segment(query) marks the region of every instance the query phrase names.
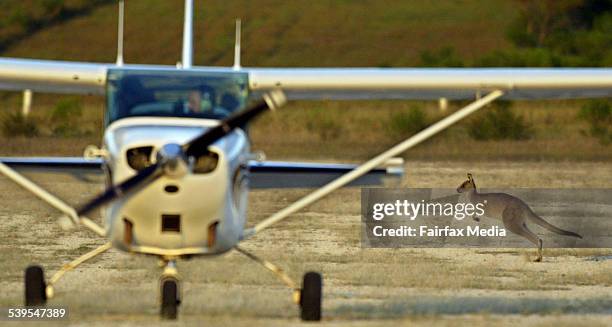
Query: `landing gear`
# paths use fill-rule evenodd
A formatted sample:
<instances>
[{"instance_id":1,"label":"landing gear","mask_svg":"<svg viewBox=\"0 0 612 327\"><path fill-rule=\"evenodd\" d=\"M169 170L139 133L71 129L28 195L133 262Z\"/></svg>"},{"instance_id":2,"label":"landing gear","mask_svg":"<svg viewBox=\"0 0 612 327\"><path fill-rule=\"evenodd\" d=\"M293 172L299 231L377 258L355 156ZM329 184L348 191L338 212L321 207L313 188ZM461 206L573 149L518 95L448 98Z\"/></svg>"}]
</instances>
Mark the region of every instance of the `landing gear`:
<instances>
[{"instance_id":1,"label":"landing gear","mask_svg":"<svg viewBox=\"0 0 612 327\"><path fill-rule=\"evenodd\" d=\"M160 314L162 319L173 320L177 318L178 310L178 306L180 302L178 294L179 283L177 279L170 277L162 280L161 283L161 307Z\"/></svg>"},{"instance_id":2,"label":"landing gear","mask_svg":"<svg viewBox=\"0 0 612 327\"><path fill-rule=\"evenodd\" d=\"M164 261L164 271L160 280L160 303L161 301L160 315L162 319L171 320L177 319L178 311L178 307L180 304L180 287L175 260L170 260L168 261Z\"/></svg>"},{"instance_id":3,"label":"landing gear","mask_svg":"<svg viewBox=\"0 0 612 327\"><path fill-rule=\"evenodd\" d=\"M314 272L309 272L304 275L302 288L300 294L300 299L299 303L301 308L301 319L305 321L321 321L321 310L322 288L322 278L321 274Z\"/></svg>"},{"instance_id":4,"label":"landing gear","mask_svg":"<svg viewBox=\"0 0 612 327\"><path fill-rule=\"evenodd\" d=\"M239 252L263 266L265 268L272 272L278 277L290 288L294 290L293 297L294 302L300 306L301 318L304 321L321 321L322 288L322 278L321 274L314 272L309 272L304 275L302 288L297 288L296 283L281 269L270 262L260 258L249 252L237 246L234 248Z\"/></svg>"},{"instance_id":5,"label":"landing gear","mask_svg":"<svg viewBox=\"0 0 612 327\"><path fill-rule=\"evenodd\" d=\"M104 244L72 261L64 265L49 279L47 284L45 281L43 268L36 265L26 267L24 279L25 281L25 306L41 306L45 305L46 301L54 296L54 284L58 282L65 273L75 268L84 262L93 258L111 248L111 242Z\"/></svg>"},{"instance_id":6,"label":"landing gear","mask_svg":"<svg viewBox=\"0 0 612 327\"><path fill-rule=\"evenodd\" d=\"M46 292L46 284L44 278L44 272L42 267L36 265L32 266L28 266L25 271L25 306L41 306L45 305L47 299Z\"/></svg>"}]
</instances>

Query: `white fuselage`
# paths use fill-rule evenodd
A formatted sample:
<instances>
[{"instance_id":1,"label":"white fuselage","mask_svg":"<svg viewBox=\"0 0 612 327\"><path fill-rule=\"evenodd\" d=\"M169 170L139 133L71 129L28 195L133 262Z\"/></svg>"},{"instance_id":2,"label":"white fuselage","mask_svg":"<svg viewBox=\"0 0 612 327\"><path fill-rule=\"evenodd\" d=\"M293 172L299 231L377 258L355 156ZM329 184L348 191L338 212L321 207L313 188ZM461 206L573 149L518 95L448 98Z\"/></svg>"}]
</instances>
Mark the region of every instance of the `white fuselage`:
<instances>
[{"instance_id":1,"label":"white fuselage","mask_svg":"<svg viewBox=\"0 0 612 327\"><path fill-rule=\"evenodd\" d=\"M243 130L237 129L208 148L219 157L215 168L205 173L192 173L176 178L162 176L138 191L110 205L105 212L107 233L115 247L127 251L164 255L217 254L231 249L241 238L246 220L247 192L246 162L249 149L248 138ZM127 163L127 151L139 147L154 147L149 158L154 163L157 150L166 143L184 144L219 122L215 120L159 117L135 117L118 120L107 127L104 137L104 146L108 152L107 165L110 173L108 183L118 184L137 172Z\"/></svg>"}]
</instances>

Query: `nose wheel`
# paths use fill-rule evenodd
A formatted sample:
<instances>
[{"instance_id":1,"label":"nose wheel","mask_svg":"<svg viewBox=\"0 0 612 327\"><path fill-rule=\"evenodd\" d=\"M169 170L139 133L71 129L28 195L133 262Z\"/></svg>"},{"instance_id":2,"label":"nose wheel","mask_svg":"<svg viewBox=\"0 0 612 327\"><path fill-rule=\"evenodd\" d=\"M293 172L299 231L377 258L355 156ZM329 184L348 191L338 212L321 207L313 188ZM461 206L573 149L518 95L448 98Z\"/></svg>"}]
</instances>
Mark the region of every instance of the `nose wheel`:
<instances>
[{"instance_id":1,"label":"nose wheel","mask_svg":"<svg viewBox=\"0 0 612 327\"><path fill-rule=\"evenodd\" d=\"M303 278L303 285L300 294L299 302L301 309L301 319L304 321L321 321L321 309L322 287L322 278L321 274L314 272L307 272Z\"/></svg>"},{"instance_id":2,"label":"nose wheel","mask_svg":"<svg viewBox=\"0 0 612 327\"><path fill-rule=\"evenodd\" d=\"M31 266L28 266L25 271L25 306L41 306L45 305L47 299L46 294L46 284L44 278L44 269L40 266L35 265Z\"/></svg>"},{"instance_id":3,"label":"nose wheel","mask_svg":"<svg viewBox=\"0 0 612 327\"><path fill-rule=\"evenodd\" d=\"M162 278L161 285L161 307L160 314L162 319L173 320L177 318L178 311L178 307L180 303L179 294L179 281L175 278L172 277Z\"/></svg>"},{"instance_id":4,"label":"nose wheel","mask_svg":"<svg viewBox=\"0 0 612 327\"><path fill-rule=\"evenodd\" d=\"M160 280L160 300L161 304L160 311L160 315L162 319L171 320L177 319L178 311L178 307L180 304L180 287L175 260L170 260L168 261L164 261L164 270Z\"/></svg>"}]
</instances>

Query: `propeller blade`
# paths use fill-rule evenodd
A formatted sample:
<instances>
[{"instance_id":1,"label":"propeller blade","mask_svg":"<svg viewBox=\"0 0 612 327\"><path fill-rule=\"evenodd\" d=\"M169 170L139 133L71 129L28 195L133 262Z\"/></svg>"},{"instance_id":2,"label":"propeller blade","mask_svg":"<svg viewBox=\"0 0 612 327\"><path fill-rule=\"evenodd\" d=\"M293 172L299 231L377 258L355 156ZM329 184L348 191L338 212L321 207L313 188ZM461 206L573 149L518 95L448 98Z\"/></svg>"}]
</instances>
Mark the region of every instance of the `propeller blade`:
<instances>
[{"instance_id":1,"label":"propeller blade","mask_svg":"<svg viewBox=\"0 0 612 327\"><path fill-rule=\"evenodd\" d=\"M77 215L82 216L87 214L99 207L104 205L134 190L140 186L144 186L145 182L149 182L153 181L162 175L162 170L158 164L154 164L141 170L134 176L117 185L112 186L108 188L102 193L77 209Z\"/></svg>"},{"instance_id":2,"label":"propeller blade","mask_svg":"<svg viewBox=\"0 0 612 327\"><path fill-rule=\"evenodd\" d=\"M287 101L282 91L274 91L264 95L262 100L257 101L248 107L248 108L221 121L221 123L184 145L184 151L187 157L199 156L207 153L209 144L210 145L233 130L234 128L242 126L249 121L268 108L274 109L283 105Z\"/></svg>"},{"instance_id":3,"label":"propeller blade","mask_svg":"<svg viewBox=\"0 0 612 327\"><path fill-rule=\"evenodd\" d=\"M246 109L221 121L219 125L203 133L186 144L182 146L184 152L187 157L198 156L204 154L208 151L208 146L229 133L235 128L243 125L268 108L277 108L284 104L286 100L282 91L275 91L263 95L263 99L253 104ZM164 170L161 163L163 160L158 160L156 163L141 170L135 175L117 185L114 185L108 188L102 193L77 209L77 215L82 216L87 214L99 207L104 205L139 188L155 180L164 174Z\"/></svg>"}]
</instances>

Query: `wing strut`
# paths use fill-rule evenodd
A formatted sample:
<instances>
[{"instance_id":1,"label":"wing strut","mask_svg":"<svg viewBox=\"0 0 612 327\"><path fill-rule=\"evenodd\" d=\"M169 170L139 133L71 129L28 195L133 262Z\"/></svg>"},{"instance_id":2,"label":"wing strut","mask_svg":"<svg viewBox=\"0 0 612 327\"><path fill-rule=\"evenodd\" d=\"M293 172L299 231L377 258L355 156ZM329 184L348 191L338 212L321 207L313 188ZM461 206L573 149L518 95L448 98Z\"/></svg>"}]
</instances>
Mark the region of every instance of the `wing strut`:
<instances>
[{"instance_id":1,"label":"wing strut","mask_svg":"<svg viewBox=\"0 0 612 327\"><path fill-rule=\"evenodd\" d=\"M185 0L184 24L183 29L183 36L182 57L181 64L182 68L188 69L192 67L193 45L193 0Z\"/></svg>"},{"instance_id":2,"label":"wing strut","mask_svg":"<svg viewBox=\"0 0 612 327\"><path fill-rule=\"evenodd\" d=\"M246 230L243 239L249 238L264 229L286 218L292 214L311 204L365 174L376 167L438 133L444 130L455 123L502 96L504 92L500 90L496 90L483 97L475 101L452 114L444 118L379 155L366 162L349 172L295 202L289 206L262 221L253 227Z\"/></svg>"},{"instance_id":3,"label":"wing strut","mask_svg":"<svg viewBox=\"0 0 612 327\"><path fill-rule=\"evenodd\" d=\"M240 70L241 68L241 20L236 18L235 44L234 51L234 61L233 70Z\"/></svg>"},{"instance_id":4,"label":"wing strut","mask_svg":"<svg viewBox=\"0 0 612 327\"><path fill-rule=\"evenodd\" d=\"M79 217L76 210L63 201L9 167L3 163L0 162L0 173L4 175L27 190L31 192L58 210L66 215L59 219L69 218L70 220L66 225L65 221L60 220L61 224L66 227L69 227L71 222L76 224L80 223L100 236L105 236L106 234L104 228L88 218L84 217Z\"/></svg>"},{"instance_id":5,"label":"wing strut","mask_svg":"<svg viewBox=\"0 0 612 327\"><path fill-rule=\"evenodd\" d=\"M117 49L116 66L123 66L124 62L123 57L123 51L124 29L124 0L120 0L118 4L118 28L117 45Z\"/></svg>"}]
</instances>

